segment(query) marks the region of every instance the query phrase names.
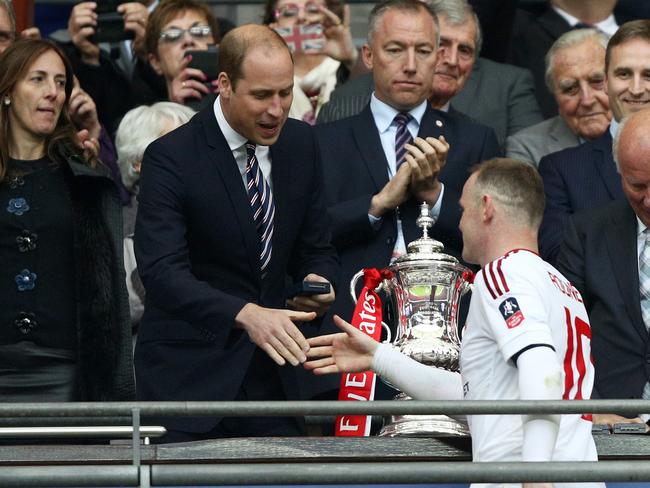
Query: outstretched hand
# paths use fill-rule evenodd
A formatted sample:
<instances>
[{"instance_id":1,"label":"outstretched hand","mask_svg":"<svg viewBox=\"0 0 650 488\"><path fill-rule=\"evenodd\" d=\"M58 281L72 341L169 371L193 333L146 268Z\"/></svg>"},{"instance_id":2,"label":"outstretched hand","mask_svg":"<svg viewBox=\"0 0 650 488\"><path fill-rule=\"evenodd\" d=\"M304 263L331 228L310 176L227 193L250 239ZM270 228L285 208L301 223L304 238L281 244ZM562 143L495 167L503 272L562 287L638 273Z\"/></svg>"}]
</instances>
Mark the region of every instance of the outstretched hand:
<instances>
[{"instance_id":1,"label":"outstretched hand","mask_svg":"<svg viewBox=\"0 0 650 488\"><path fill-rule=\"evenodd\" d=\"M344 332L335 334L325 335L307 339L310 348L306 355L308 360L304 364L305 368L313 371L315 375L320 375L345 372L363 372L371 369L373 357L379 343L335 314L334 323Z\"/></svg>"}]
</instances>

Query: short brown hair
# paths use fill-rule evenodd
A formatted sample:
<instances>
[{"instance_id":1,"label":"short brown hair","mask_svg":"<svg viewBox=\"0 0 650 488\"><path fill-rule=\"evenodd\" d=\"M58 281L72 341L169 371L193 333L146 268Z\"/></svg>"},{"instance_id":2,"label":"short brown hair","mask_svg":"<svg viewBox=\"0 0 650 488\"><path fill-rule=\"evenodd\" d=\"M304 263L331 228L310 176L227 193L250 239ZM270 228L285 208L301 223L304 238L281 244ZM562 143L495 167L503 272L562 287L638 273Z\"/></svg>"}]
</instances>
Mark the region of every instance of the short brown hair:
<instances>
[{"instance_id":1,"label":"short brown hair","mask_svg":"<svg viewBox=\"0 0 650 488\"><path fill-rule=\"evenodd\" d=\"M46 137L46 150L49 157L55 162L59 156L55 148L62 143L69 152L82 153L75 143L76 131L68 115L69 100L73 87L74 74L70 62L61 49L52 41L41 39L21 39L9 46L0 57L0 182L5 178L9 156L9 144L11 133L9 118L10 105L4 103L5 96L9 98L15 86L26 74L32 64L42 55L53 50L61 59L64 65L66 78L65 85L65 100L60 115L53 133Z\"/></svg>"},{"instance_id":2,"label":"short brown hair","mask_svg":"<svg viewBox=\"0 0 650 488\"><path fill-rule=\"evenodd\" d=\"M287 45L283 38L275 31L267 26L255 24L248 24L229 31L222 40L219 47L219 70L227 75L234 90L238 81L243 78L243 65L247 52L253 47L263 46L272 49L278 48L285 49L291 57L291 54Z\"/></svg>"},{"instance_id":3,"label":"short brown hair","mask_svg":"<svg viewBox=\"0 0 650 488\"><path fill-rule=\"evenodd\" d=\"M265 9L262 23L267 25L270 24L276 20L275 13L277 6L279 0L267 0L265 5ZM325 0L325 5L327 9L331 11L335 14L343 21L344 3L342 0Z\"/></svg>"},{"instance_id":4,"label":"short brown hair","mask_svg":"<svg viewBox=\"0 0 650 488\"><path fill-rule=\"evenodd\" d=\"M529 164L511 158L494 158L474 167L471 171L477 176L474 191L475 195L488 194L505 207L513 222L522 225L537 229L541 223L544 211L545 199L542 180L537 170Z\"/></svg>"},{"instance_id":5,"label":"short brown hair","mask_svg":"<svg viewBox=\"0 0 650 488\"><path fill-rule=\"evenodd\" d=\"M619 27L619 28L609 41L607 46L605 58L605 70L608 71L610 62L611 50L615 47L637 38L642 39L649 43L650 43L650 20L638 20L627 22Z\"/></svg>"},{"instance_id":6,"label":"short brown hair","mask_svg":"<svg viewBox=\"0 0 650 488\"><path fill-rule=\"evenodd\" d=\"M204 16L208 25L210 26L214 40L218 43L220 36L218 22L211 9L206 3L198 0L162 0L149 17L145 35L145 46L147 53L157 56L157 50L160 36L165 25L178 15L186 11L191 11L196 12Z\"/></svg>"}]
</instances>

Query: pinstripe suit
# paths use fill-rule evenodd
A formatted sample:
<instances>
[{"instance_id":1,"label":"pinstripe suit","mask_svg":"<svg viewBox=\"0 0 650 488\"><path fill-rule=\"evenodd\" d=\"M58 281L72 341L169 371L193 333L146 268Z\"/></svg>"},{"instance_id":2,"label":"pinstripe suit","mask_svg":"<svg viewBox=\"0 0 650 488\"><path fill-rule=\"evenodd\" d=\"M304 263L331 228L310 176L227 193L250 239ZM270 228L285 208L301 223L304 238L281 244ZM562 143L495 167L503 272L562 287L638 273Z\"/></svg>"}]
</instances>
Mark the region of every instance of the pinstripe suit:
<instances>
[{"instance_id":1,"label":"pinstripe suit","mask_svg":"<svg viewBox=\"0 0 650 488\"><path fill-rule=\"evenodd\" d=\"M546 199L546 207L540 231L540 250L543 258L554 264L569 216L577 211L601 206L613 200L625 199L621 186L620 177L616 169L612 154L612 138L608 129L601 137L595 140L545 156L539 163L539 172L543 179Z\"/></svg>"}]
</instances>

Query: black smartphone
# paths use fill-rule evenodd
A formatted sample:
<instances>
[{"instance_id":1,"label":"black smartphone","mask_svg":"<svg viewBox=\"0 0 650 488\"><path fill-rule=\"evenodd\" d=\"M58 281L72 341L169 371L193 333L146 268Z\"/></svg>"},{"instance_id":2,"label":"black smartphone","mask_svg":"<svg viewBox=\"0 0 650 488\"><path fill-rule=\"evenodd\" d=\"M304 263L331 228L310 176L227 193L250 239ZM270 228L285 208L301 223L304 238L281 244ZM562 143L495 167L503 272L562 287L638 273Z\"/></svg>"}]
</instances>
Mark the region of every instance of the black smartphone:
<instances>
[{"instance_id":1,"label":"black smartphone","mask_svg":"<svg viewBox=\"0 0 650 488\"><path fill-rule=\"evenodd\" d=\"M119 42L125 40L134 38L134 33L131 31L126 31L124 28L124 23L122 15L117 12L110 12L108 13L102 13L98 14L97 24L95 34L91 37L91 41L95 43L106 42Z\"/></svg>"},{"instance_id":2,"label":"black smartphone","mask_svg":"<svg viewBox=\"0 0 650 488\"><path fill-rule=\"evenodd\" d=\"M330 283L326 282L307 281L303 281L294 284L286 290L286 298L292 298L298 296L307 296L319 294L326 294L330 293L331 289Z\"/></svg>"},{"instance_id":3,"label":"black smartphone","mask_svg":"<svg viewBox=\"0 0 650 488\"><path fill-rule=\"evenodd\" d=\"M185 55L191 55L192 59L187 67L198 69L202 71L206 75L208 83L217 79L220 71L218 64L218 45L210 45L207 50L190 50L185 52Z\"/></svg>"}]
</instances>

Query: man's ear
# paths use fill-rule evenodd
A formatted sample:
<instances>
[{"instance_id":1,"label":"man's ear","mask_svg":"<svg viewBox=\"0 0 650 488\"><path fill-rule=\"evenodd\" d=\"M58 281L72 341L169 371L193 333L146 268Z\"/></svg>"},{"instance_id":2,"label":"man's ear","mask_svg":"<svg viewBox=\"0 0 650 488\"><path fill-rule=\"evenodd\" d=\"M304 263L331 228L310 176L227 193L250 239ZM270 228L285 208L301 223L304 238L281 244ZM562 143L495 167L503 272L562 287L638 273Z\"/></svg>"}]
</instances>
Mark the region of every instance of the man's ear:
<instances>
[{"instance_id":1,"label":"man's ear","mask_svg":"<svg viewBox=\"0 0 650 488\"><path fill-rule=\"evenodd\" d=\"M153 70L159 75L162 76L163 74L159 60L154 54L150 53L149 53L147 57L148 57L148 61Z\"/></svg>"},{"instance_id":2,"label":"man's ear","mask_svg":"<svg viewBox=\"0 0 650 488\"><path fill-rule=\"evenodd\" d=\"M226 99L230 99L233 89L233 87L228 75L224 72L220 72L217 80L218 82L219 93L222 98Z\"/></svg>"},{"instance_id":3,"label":"man's ear","mask_svg":"<svg viewBox=\"0 0 650 488\"><path fill-rule=\"evenodd\" d=\"M481 217L483 222L489 222L493 219L495 215L495 211L494 202L490 195L483 195L481 198Z\"/></svg>"},{"instance_id":4,"label":"man's ear","mask_svg":"<svg viewBox=\"0 0 650 488\"><path fill-rule=\"evenodd\" d=\"M367 43L362 46L361 54L362 52L362 58L363 62L367 69L372 70L373 66L373 53L371 48Z\"/></svg>"}]
</instances>

